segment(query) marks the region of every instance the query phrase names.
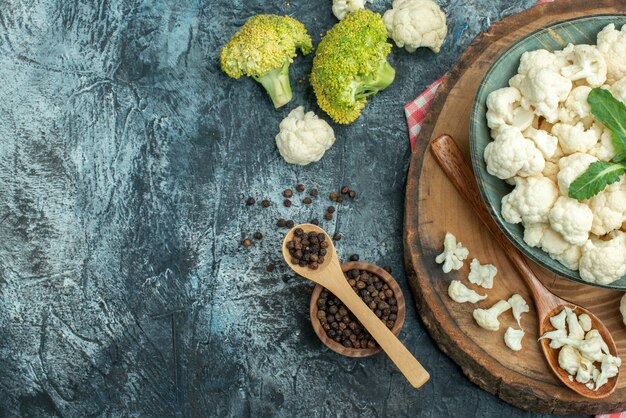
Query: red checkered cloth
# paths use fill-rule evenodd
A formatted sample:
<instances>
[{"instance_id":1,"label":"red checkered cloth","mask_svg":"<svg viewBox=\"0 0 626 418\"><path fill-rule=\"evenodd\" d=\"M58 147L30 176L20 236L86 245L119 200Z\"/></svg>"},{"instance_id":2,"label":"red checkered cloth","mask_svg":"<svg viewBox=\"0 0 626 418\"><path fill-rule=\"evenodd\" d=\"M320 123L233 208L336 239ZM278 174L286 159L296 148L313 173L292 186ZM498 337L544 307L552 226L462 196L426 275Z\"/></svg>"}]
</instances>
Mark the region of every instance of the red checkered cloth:
<instances>
[{"instance_id":1,"label":"red checkered cloth","mask_svg":"<svg viewBox=\"0 0 626 418\"><path fill-rule=\"evenodd\" d=\"M441 84L446 75L444 75L427 87L425 91L412 101L405 105L405 112L407 120L408 130L411 148L412 150L423 123L427 116L429 108L437 90ZM626 412L598 415L594 418L626 418ZM541 0L536 4L541 4L554 1L555 0Z\"/></svg>"},{"instance_id":2,"label":"red checkered cloth","mask_svg":"<svg viewBox=\"0 0 626 418\"><path fill-rule=\"evenodd\" d=\"M405 112L407 120L408 130L411 148L412 150L423 123L427 115L429 108L437 90L445 76L444 75L432 84L421 94L417 98L405 105ZM536 4L541 4L554 1L555 0L541 0Z\"/></svg>"}]
</instances>

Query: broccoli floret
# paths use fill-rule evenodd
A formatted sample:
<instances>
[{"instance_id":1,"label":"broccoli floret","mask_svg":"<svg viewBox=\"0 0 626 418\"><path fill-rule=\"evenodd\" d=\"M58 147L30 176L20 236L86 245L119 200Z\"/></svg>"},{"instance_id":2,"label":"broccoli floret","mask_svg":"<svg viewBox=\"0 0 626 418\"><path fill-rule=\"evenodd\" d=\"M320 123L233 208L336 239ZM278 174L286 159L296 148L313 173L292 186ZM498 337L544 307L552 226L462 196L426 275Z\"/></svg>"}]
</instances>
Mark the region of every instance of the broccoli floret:
<instances>
[{"instance_id":1,"label":"broccoli floret","mask_svg":"<svg viewBox=\"0 0 626 418\"><path fill-rule=\"evenodd\" d=\"M396 72L385 59L393 46L387 42L387 31L380 14L367 10L359 10L349 14L327 32L317 48L310 79L319 105L335 122L342 124L348 124L354 121L360 114L367 101L367 97L375 94L392 83Z\"/></svg>"},{"instance_id":2,"label":"broccoli floret","mask_svg":"<svg viewBox=\"0 0 626 418\"><path fill-rule=\"evenodd\" d=\"M292 96L289 78L289 67L297 53L297 48L305 55L312 51L312 42L304 25L298 21L288 16L266 15L258 15L249 19L221 50L220 59L222 70L231 77L237 79L243 75L252 77L257 81L262 84L270 96L276 108L284 105L291 100Z\"/></svg>"}]
</instances>

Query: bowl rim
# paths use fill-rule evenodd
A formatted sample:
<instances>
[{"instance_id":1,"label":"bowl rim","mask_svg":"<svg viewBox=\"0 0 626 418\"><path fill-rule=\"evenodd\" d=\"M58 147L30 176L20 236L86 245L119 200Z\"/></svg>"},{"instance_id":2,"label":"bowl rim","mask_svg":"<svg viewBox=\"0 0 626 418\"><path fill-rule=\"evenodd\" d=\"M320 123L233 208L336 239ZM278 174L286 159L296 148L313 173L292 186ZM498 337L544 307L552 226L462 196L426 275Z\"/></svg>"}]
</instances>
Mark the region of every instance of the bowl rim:
<instances>
[{"instance_id":1,"label":"bowl rim","mask_svg":"<svg viewBox=\"0 0 626 418\"><path fill-rule=\"evenodd\" d=\"M372 349L368 348L363 349L359 348L346 347L327 336L320 323L317 317L317 301L324 287L318 284L316 284L311 295L309 312L311 323L315 333L323 344L336 353L350 357L358 358L367 357L378 353L382 350L380 346ZM398 310L395 324L390 330L396 337L401 330L405 321L406 315L406 303L401 289L398 283L392 275L385 270L374 264L362 261L349 261L341 264L341 268L344 273L353 269L364 270L376 275L382 279L392 290L397 301Z\"/></svg>"},{"instance_id":2,"label":"bowl rim","mask_svg":"<svg viewBox=\"0 0 626 418\"><path fill-rule=\"evenodd\" d=\"M588 282L582 279L578 270L569 269L556 260L551 259L562 267L562 271L543 261L530 250L525 242L514 235L502 223L506 221L500 219L494 206L490 203L484 182L478 174L481 170L481 161L484 157L478 154L476 141L477 135L477 126L479 122L478 109L481 104L479 98L486 87L486 81L495 71L497 66L521 43L541 33L547 32L557 27L569 25L576 22L590 20L615 19L626 19L626 14L622 15L616 14L600 14L591 16L582 16L556 22L536 30L517 39L497 56L482 78L473 99L470 114L470 130L469 134L470 152L470 158L475 179L478 185L481 196L490 215L504 234L523 254L541 267L546 269L557 276L583 284L591 286L613 290L626 290L626 285L620 285L604 284ZM544 254L549 257L548 253L539 249ZM622 276L618 281L623 280L626 276ZM622 23L626 25L626 20Z\"/></svg>"}]
</instances>

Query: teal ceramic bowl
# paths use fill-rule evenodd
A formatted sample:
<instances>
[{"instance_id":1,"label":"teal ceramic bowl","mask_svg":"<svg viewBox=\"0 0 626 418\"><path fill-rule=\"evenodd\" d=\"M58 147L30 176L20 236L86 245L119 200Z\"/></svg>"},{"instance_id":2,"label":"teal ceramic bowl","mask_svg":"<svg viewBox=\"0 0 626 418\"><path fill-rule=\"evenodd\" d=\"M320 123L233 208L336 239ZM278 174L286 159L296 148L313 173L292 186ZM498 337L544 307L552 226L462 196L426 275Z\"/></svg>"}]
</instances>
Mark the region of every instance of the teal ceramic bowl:
<instances>
[{"instance_id":1,"label":"teal ceramic bowl","mask_svg":"<svg viewBox=\"0 0 626 418\"><path fill-rule=\"evenodd\" d=\"M470 125L470 140L472 165L483 198L492 216L500 228L518 249L528 257L538 264L559 275L575 281L596 286L626 291L626 276L608 285L595 285L582 280L578 272L569 269L551 258L542 249L529 247L523 240L523 226L508 223L501 217L501 201L504 196L512 191L513 187L488 173L483 156L485 147L492 141L486 118L486 98L492 91L508 86L508 80L517 73L520 57L524 52L543 48L552 51L562 49L569 43L578 44L595 44L597 34L606 24L614 23L618 29L626 22L626 15L598 15L594 16L578 18L557 23L528 35L515 43L496 60L485 75L474 100Z\"/></svg>"}]
</instances>

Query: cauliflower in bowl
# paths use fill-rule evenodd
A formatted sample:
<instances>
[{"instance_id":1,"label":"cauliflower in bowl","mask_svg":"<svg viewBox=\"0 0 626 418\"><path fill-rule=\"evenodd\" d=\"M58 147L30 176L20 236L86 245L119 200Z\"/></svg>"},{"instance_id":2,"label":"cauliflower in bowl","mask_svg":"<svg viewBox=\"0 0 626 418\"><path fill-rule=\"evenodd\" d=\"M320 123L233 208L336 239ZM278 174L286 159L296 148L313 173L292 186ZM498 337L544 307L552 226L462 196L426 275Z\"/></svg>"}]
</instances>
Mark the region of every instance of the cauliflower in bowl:
<instances>
[{"instance_id":1,"label":"cauliflower in bowl","mask_svg":"<svg viewBox=\"0 0 626 418\"><path fill-rule=\"evenodd\" d=\"M561 51L535 50L522 54L517 72L509 81L509 86L491 92L486 99L486 117L493 141L483 150L487 172L514 186L513 190L502 198L502 216L506 222L525 226L524 240L529 246L540 248L552 258L571 270L578 270L582 279L592 283L607 285L626 275L626 176L606 182L605 188L583 196L575 194L582 175L604 165L623 166L623 146L618 141L624 141L623 133L616 133L596 110L592 98L597 92L612 96L619 110L613 112L619 125L624 126L626 120L622 121L626 102L626 24L619 30L611 23L597 35L597 45L569 45Z\"/></svg>"}]
</instances>

